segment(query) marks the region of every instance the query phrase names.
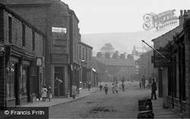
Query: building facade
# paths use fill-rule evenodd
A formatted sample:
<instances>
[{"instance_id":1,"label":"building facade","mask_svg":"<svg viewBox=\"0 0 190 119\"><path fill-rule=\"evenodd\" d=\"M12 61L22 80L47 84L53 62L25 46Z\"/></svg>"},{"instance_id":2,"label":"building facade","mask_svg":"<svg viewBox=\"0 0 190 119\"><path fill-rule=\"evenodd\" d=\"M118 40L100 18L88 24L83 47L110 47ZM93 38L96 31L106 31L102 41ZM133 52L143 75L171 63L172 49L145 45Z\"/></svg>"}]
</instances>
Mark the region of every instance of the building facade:
<instances>
[{"instance_id":1,"label":"building facade","mask_svg":"<svg viewBox=\"0 0 190 119\"><path fill-rule=\"evenodd\" d=\"M0 45L1 43L0 50L0 86L0 107L6 107L24 104L28 102L31 102L33 97L38 97L40 93L40 87L44 82L44 55L44 47L45 35L35 27L29 23L17 14L3 4L0 4Z\"/></svg>"},{"instance_id":2,"label":"building facade","mask_svg":"<svg viewBox=\"0 0 190 119\"><path fill-rule=\"evenodd\" d=\"M79 45L79 50L80 54L79 52L80 59L79 57L81 64L81 71L80 86L84 88L86 88L88 85L97 86L96 84L97 84L96 70L93 66L92 68L92 49L94 49L90 46L82 42L80 42Z\"/></svg>"},{"instance_id":3,"label":"building facade","mask_svg":"<svg viewBox=\"0 0 190 119\"><path fill-rule=\"evenodd\" d=\"M189 56L190 54L189 30L190 26L189 27L190 19L190 12L185 10L186 11L181 11L180 20L180 25L174 29L159 37L153 40L155 48L159 50L164 56L160 56L156 53L154 53L154 64L159 70L159 78L163 90L162 91L162 95L164 99L164 103L163 101L165 107L169 107L176 110L181 116L186 117L190 117L190 92L189 94L190 88L190 80L189 78L190 72L189 68L190 60Z\"/></svg>"},{"instance_id":4,"label":"building facade","mask_svg":"<svg viewBox=\"0 0 190 119\"><path fill-rule=\"evenodd\" d=\"M78 24L79 21L74 12L66 4L59 0L37 0L33 1L27 0L29 1L21 0L8 0L8 6L15 10L19 14L22 16L32 24L42 31L47 37L47 41L45 44L45 62L46 68L45 66L46 76L45 74L46 85L52 86L54 96L67 96L69 93L71 96L71 91L73 83L77 78L78 72L76 71L79 66L77 59L78 58L77 49L77 44L80 39Z\"/></svg>"},{"instance_id":5,"label":"building facade","mask_svg":"<svg viewBox=\"0 0 190 119\"><path fill-rule=\"evenodd\" d=\"M136 65L138 70L137 71L137 76L139 80L144 76L147 81L147 84L151 83L152 78L158 79L158 75L157 75L158 73L156 67L155 69L152 61L153 51L151 50L149 51L148 51L144 53L141 54L138 60L136 60Z\"/></svg>"}]
</instances>

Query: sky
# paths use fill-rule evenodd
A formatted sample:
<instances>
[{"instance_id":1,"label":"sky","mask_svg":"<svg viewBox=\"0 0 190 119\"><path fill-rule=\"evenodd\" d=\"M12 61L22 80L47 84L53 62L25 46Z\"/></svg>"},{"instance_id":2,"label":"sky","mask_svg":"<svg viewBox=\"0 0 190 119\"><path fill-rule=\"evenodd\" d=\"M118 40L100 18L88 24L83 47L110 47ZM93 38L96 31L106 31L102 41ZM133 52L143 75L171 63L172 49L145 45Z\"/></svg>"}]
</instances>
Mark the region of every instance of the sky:
<instances>
[{"instance_id":1,"label":"sky","mask_svg":"<svg viewBox=\"0 0 190 119\"><path fill-rule=\"evenodd\" d=\"M148 13L153 13L158 14L165 11L174 9L176 10L175 14L179 16L179 10L181 10L190 9L190 0L61 0L64 2L69 5L70 8L74 10L76 14L80 21L79 26L81 34L96 33L102 33L123 32L132 32L141 31L145 30L142 28L143 22L144 24L143 16Z\"/></svg>"}]
</instances>

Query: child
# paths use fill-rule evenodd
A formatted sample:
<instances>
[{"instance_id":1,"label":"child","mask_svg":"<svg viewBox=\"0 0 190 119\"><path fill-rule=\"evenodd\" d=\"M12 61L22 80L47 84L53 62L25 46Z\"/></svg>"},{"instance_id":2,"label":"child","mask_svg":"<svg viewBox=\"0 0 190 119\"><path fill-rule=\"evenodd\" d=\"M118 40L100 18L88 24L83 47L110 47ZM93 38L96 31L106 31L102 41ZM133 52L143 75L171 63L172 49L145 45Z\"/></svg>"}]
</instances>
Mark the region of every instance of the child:
<instances>
[{"instance_id":1,"label":"child","mask_svg":"<svg viewBox=\"0 0 190 119\"><path fill-rule=\"evenodd\" d=\"M47 90L46 86L43 86L42 91L42 101L46 101L47 95Z\"/></svg>"},{"instance_id":2,"label":"child","mask_svg":"<svg viewBox=\"0 0 190 119\"><path fill-rule=\"evenodd\" d=\"M108 92L108 85L106 83L104 88L105 92L106 96Z\"/></svg>"}]
</instances>

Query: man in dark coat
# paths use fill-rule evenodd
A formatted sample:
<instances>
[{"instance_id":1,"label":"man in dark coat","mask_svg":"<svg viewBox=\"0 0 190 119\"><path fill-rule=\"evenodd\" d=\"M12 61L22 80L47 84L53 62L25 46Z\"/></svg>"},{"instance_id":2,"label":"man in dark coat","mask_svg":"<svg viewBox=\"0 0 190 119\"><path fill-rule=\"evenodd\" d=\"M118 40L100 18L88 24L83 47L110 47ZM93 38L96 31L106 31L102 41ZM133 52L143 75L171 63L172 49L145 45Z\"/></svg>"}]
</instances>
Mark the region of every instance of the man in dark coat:
<instances>
[{"instance_id":1,"label":"man in dark coat","mask_svg":"<svg viewBox=\"0 0 190 119\"><path fill-rule=\"evenodd\" d=\"M157 87L154 77L153 80L151 87L152 91L151 94L151 98L152 100L154 96L155 101L157 98L156 93Z\"/></svg>"}]
</instances>

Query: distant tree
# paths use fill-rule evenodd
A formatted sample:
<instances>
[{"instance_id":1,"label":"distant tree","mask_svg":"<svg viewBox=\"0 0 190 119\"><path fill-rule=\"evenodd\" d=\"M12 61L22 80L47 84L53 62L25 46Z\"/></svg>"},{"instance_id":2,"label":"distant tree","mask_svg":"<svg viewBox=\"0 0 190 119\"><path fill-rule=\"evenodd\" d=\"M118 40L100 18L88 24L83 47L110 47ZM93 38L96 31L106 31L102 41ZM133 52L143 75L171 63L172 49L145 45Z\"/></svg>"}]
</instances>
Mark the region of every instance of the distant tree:
<instances>
[{"instance_id":1,"label":"distant tree","mask_svg":"<svg viewBox=\"0 0 190 119\"><path fill-rule=\"evenodd\" d=\"M111 43L107 43L101 48L101 52L104 53L108 52L108 53L112 54L114 52L114 48Z\"/></svg>"},{"instance_id":2,"label":"distant tree","mask_svg":"<svg viewBox=\"0 0 190 119\"><path fill-rule=\"evenodd\" d=\"M119 52L117 51L115 51L112 56L113 59L115 59L119 58Z\"/></svg>"},{"instance_id":3,"label":"distant tree","mask_svg":"<svg viewBox=\"0 0 190 119\"><path fill-rule=\"evenodd\" d=\"M102 52L97 52L96 56L97 58L101 58L103 56Z\"/></svg>"}]
</instances>

